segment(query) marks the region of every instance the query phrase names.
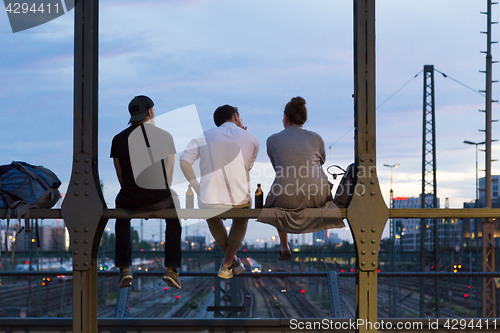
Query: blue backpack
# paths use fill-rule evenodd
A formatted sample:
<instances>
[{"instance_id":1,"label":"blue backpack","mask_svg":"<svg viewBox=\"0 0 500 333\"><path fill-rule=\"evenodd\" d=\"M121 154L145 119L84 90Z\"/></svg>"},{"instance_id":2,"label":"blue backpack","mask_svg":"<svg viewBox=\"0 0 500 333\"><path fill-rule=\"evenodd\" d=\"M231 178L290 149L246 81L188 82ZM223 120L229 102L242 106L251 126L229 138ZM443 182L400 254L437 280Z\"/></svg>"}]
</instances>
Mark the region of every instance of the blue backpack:
<instances>
[{"instance_id":1,"label":"blue backpack","mask_svg":"<svg viewBox=\"0 0 500 333\"><path fill-rule=\"evenodd\" d=\"M17 233L15 238L24 229L26 233L30 233L29 214L29 210L33 208L52 208L61 197L60 193L58 189L61 184L61 182L53 172L42 166L36 166L23 162L17 162L15 161L10 164L0 166L0 208L8 209L7 220L7 229L8 231L10 218L13 217L20 219L25 218L25 227L22 227ZM38 227L36 233L37 246L39 246ZM5 239L5 247L7 252L7 239Z\"/></svg>"}]
</instances>

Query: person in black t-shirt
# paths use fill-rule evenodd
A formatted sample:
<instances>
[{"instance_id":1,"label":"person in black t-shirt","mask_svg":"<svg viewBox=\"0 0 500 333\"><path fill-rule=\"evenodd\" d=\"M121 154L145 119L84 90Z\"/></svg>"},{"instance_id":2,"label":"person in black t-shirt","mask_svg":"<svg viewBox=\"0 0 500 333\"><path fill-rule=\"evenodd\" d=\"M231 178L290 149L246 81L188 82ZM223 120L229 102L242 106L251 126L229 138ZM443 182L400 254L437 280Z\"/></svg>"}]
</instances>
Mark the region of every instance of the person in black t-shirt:
<instances>
[{"instance_id":1,"label":"person in black t-shirt","mask_svg":"<svg viewBox=\"0 0 500 333\"><path fill-rule=\"evenodd\" d=\"M175 207L170 189L176 150L172 136L167 132L155 126L154 120L155 114L154 102L148 97L142 95L134 97L129 104L130 126L115 136L112 142L111 152L116 172L121 188L116 198L116 208L131 210L155 210ZM181 227L179 219L166 219L165 244L165 274L163 279L169 286L180 289L181 287L177 270L181 263ZM120 277L119 288L129 287L132 283L132 278L129 267L132 263L132 251L130 225L130 219L117 219L115 226L115 266L120 268Z\"/></svg>"}]
</instances>

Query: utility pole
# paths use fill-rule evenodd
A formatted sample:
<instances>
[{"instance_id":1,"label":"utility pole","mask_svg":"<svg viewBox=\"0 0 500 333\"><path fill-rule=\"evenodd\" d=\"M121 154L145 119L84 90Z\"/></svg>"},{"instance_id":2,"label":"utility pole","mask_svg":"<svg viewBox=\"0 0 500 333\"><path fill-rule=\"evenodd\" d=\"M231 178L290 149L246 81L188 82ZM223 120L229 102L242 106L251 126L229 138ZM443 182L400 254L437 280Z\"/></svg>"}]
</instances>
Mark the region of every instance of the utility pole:
<instances>
[{"instance_id":1,"label":"utility pole","mask_svg":"<svg viewBox=\"0 0 500 333\"><path fill-rule=\"evenodd\" d=\"M423 88L423 129L422 152L422 177L421 200L421 208L437 208L436 154L435 127L435 103L434 74L434 65L424 65ZM420 241L421 245L421 271L425 271L426 263L426 258L425 237L427 228L426 220L422 218L420 227L421 233ZM427 221L432 221L434 238L434 270L438 271L438 246L439 244L437 219ZM426 286L422 277L420 288L420 318L425 317L425 296ZM439 288L437 276L434 281L435 287L435 316L439 318ZM433 198L431 202L427 203L427 197Z\"/></svg>"},{"instance_id":2,"label":"utility pole","mask_svg":"<svg viewBox=\"0 0 500 333\"><path fill-rule=\"evenodd\" d=\"M491 37L491 28L493 24L499 22L492 22L491 16L492 4L498 4L491 1L487 0L487 12L480 13L487 15L487 32L481 32L487 35L487 51L480 51L486 54L486 70L481 72L486 73L486 88L484 91L486 99L485 102L485 140L486 144L485 149L485 169L486 173L485 180L485 208L492 208L491 199L492 192L491 175L491 163L492 123L492 62L491 45L498 42L492 42ZM491 219L485 219L483 223L483 272L495 272L495 246L494 242L495 224ZM485 277L483 280L483 318L496 318L496 287L494 279Z\"/></svg>"}]
</instances>

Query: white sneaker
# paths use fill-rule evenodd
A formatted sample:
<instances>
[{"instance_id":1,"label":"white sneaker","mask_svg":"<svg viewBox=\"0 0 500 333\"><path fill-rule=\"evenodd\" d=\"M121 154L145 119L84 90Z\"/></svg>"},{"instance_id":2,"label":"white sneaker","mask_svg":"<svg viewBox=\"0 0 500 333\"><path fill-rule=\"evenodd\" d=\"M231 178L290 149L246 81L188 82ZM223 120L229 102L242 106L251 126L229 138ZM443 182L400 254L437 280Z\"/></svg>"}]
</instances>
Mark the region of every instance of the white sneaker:
<instances>
[{"instance_id":1,"label":"white sneaker","mask_svg":"<svg viewBox=\"0 0 500 333\"><path fill-rule=\"evenodd\" d=\"M237 260L232 263L232 270L235 275L238 275L245 271L245 267L244 266L241 262L239 258Z\"/></svg>"},{"instance_id":2,"label":"white sneaker","mask_svg":"<svg viewBox=\"0 0 500 333\"><path fill-rule=\"evenodd\" d=\"M218 276L225 279L228 279L233 277L233 273L232 269L231 269L223 264L222 263L218 273Z\"/></svg>"}]
</instances>

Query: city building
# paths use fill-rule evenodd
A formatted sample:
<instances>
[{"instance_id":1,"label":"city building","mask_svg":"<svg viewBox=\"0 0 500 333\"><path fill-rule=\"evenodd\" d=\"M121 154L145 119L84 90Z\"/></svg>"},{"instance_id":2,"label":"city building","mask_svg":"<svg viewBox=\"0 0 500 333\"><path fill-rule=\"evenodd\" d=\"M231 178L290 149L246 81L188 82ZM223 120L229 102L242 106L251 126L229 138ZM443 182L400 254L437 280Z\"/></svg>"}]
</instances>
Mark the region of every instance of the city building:
<instances>
[{"instance_id":1,"label":"city building","mask_svg":"<svg viewBox=\"0 0 500 333\"><path fill-rule=\"evenodd\" d=\"M40 240L40 251L69 251L69 234L66 228L60 227L45 226L43 227L39 227L38 231ZM15 251L28 251L36 248L36 228L34 224L33 225L30 233L26 233L24 229L21 233L16 233L19 229L19 225L11 225L7 234L7 238L9 250L12 250L12 244L15 240ZM2 229L0 234L2 241L1 247L3 251L5 247L4 241L5 231Z\"/></svg>"},{"instance_id":2,"label":"city building","mask_svg":"<svg viewBox=\"0 0 500 333\"><path fill-rule=\"evenodd\" d=\"M323 229L325 230L321 230L314 232L313 233L313 246L320 246L324 245L341 243L342 241L338 236L338 234L334 233L332 233L330 229Z\"/></svg>"},{"instance_id":3,"label":"city building","mask_svg":"<svg viewBox=\"0 0 500 333\"><path fill-rule=\"evenodd\" d=\"M420 251L421 223L421 219L394 219L395 233L395 245L400 247L401 251ZM438 227L438 238L440 248L454 248L461 245L462 241L462 221L455 219L437 219ZM397 209L412 208L421 208L421 196L417 197L397 197L393 199L393 207ZM425 219L425 246L428 251L432 250L434 246L434 220L430 219ZM433 197L429 195L426 199L427 205L432 203ZM438 197L436 208L440 208L440 201Z\"/></svg>"},{"instance_id":4,"label":"city building","mask_svg":"<svg viewBox=\"0 0 500 333\"><path fill-rule=\"evenodd\" d=\"M328 229L325 229L314 232L313 233L313 246L318 246L327 245L328 243L329 230Z\"/></svg>"},{"instance_id":5,"label":"city building","mask_svg":"<svg viewBox=\"0 0 500 333\"><path fill-rule=\"evenodd\" d=\"M492 208L499 208L500 206L500 202L498 201L499 197L499 191L498 187L500 178L500 175L493 175L491 176L492 186L492 198L491 196L492 204ZM479 197L478 208L483 208L486 206L485 201L486 203L485 186L485 177L481 177L483 178L479 178Z\"/></svg>"}]
</instances>

